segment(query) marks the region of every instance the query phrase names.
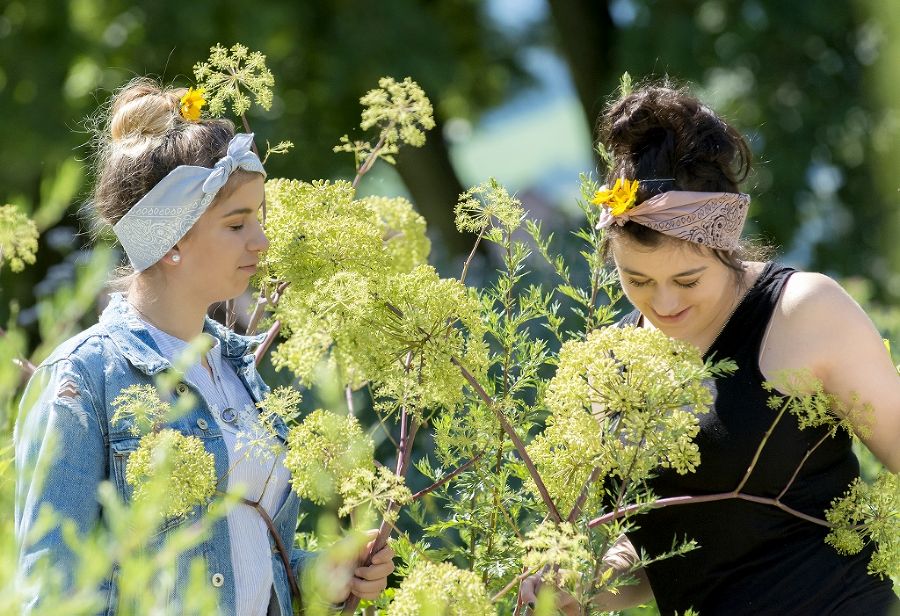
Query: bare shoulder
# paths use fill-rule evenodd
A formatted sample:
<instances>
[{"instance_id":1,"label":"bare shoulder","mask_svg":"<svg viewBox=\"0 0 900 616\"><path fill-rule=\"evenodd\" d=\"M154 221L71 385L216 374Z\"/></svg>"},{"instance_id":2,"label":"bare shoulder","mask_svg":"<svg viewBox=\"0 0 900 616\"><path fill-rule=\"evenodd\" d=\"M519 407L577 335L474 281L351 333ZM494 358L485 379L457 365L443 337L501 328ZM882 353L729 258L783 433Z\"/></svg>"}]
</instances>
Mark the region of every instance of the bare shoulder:
<instances>
[{"instance_id":1,"label":"bare shoulder","mask_svg":"<svg viewBox=\"0 0 900 616\"><path fill-rule=\"evenodd\" d=\"M833 279L823 274L811 272L797 272L789 278L773 313L767 337L759 359L760 368L767 377L782 370L810 370L821 379L830 369L836 358L848 344L857 344L863 341L880 340L872 323L857 302Z\"/></svg>"},{"instance_id":2,"label":"bare shoulder","mask_svg":"<svg viewBox=\"0 0 900 616\"><path fill-rule=\"evenodd\" d=\"M778 313L793 324L806 323L811 326L824 325L838 321L845 325L852 325L848 320L868 322L868 318L858 304L835 280L824 274L813 272L797 272L791 276L785 286L779 306Z\"/></svg>"}]
</instances>

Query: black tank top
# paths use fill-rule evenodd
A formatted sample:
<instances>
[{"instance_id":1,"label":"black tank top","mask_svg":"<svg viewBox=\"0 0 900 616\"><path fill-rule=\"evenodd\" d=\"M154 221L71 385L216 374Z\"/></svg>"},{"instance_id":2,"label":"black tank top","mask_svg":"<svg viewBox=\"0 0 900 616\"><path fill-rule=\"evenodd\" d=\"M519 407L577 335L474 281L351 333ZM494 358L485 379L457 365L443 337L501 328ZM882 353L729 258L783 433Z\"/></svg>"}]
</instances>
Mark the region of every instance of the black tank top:
<instances>
[{"instance_id":1,"label":"black tank top","mask_svg":"<svg viewBox=\"0 0 900 616\"><path fill-rule=\"evenodd\" d=\"M635 519L641 527L628 535L635 547L653 557L672 549L673 538L697 540L699 547L689 553L649 565L646 569L661 615L668 616L692 607L702 616L776 615L781 616L886 615L900 604L888 580L881 581L865 571L872 549L850 557L842 556L823 541L828 530L770 506L735 499L701 504L655 509ZM709 413L699 416L700 431L696 439L702 460L696 472L683 475L664 469L648 484L658 497L728 492L737 488L766 430L771 426L777 413L769 408L758 361L762 340L785 283L794 270L769 262L751 289L745 295L706 355L733 359L739 367L735 373L712 383L715 402ZM851 438L844 431L824 442L808 459L789 491L780 499L788 506L821 519L834 498L840 497L859 473L858 462L851 450ZM826 434L824 428L800 430L792 415L784 415L770 438L743 492L773 498L779 495L807 451ZM624 325L637 325L640 315L636 310L619 322Z\"/></svg>"}]
</instances>

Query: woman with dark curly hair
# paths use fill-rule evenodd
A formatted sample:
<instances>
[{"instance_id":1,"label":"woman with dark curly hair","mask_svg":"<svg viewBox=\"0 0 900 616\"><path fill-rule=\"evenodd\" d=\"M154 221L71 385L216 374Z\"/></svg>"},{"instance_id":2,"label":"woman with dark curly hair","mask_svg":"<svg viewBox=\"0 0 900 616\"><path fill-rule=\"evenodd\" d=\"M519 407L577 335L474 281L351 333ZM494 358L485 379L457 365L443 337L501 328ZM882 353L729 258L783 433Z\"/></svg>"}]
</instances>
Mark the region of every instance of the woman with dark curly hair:
<instances>
[{"instance_id":1,"label":"woman with dark curly hair","mask_svg":"<svg viewBox=\"0 0 900 616\"><path fill-rule=\"evenodd\" d=\"M762 383L802 371L850 409L868 405L872 413L846 416L864 443L891 472L900 472L900 379L871 320L837 283L822 274L800 271L761 259L739 239L751 198L738 190L750 171L750 150L745 139L714 112L683 89L645 85L614 102L602 117L601 138L613 157L606 188L598 193L607 252L635 309L621 323L655 329L699 347L706 357L731 358L738 370L711 383L716 401L708 414L699 416L700 431L696 439L702 462L696 472L683 475L662 468L648 486L657 497L727 493L736 489L776 416ZM772 505L734 498L653 509L635 519L639 528L620 538L604 560L616 570L628 570L641 551L651 558L670 551L674 540L695 539L699 546L685 555L657 561L637 571L637 584L597 598L597 608L622 609L655 598L661 614L670 615L693 609L703 615L766 615L887 614L899 606L890 581L866 572L873 546L847 557L824 542L828 529ZM819 520L860 473L849 435L842 431L827 439L828 427L800 429L794 417L786 416L774 429L741 493L772 499ZM522 583L522 599L532 602L541 579L535 575ZM559 605L567 613L576 613L572 598L560 594Z\"/></svg>"}]
</instances>

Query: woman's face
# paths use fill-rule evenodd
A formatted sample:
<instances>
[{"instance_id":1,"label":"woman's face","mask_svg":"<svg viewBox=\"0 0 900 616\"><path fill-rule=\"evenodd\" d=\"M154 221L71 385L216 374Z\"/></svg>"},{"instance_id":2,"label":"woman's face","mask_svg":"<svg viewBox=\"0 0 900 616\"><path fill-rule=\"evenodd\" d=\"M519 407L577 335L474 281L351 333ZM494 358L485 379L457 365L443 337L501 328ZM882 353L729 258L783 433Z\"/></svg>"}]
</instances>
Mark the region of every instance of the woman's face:
<instances>
[{"instance_id":1,"label":"woman's face","mask_svg":"<svg viewBox=\"0 0 900 616\"><path fill-rule=\"evenodd\" d=\"M261 175L255 173L251 179L236 176L231 179L239 183L228 196L217 200L199 219L178 246L181 259L176 274L201 299L209 303L235 298L246 290L250 277L255 273L260 253L268 248L269 244L258 218L258 212L264 200L264 181Z\"/></svg>"},{"instance_id":2,"label":"woman's face","mask_svg":"<svg viewBox=\"0 0 900 616\"><path fill-rule=\"evenodd\" d=\"M701 346L709 344L731 309L739 291L733 272L707 250L699 251L681 240L666 240L654 248L644 247L629 239L620 237L613 240L612 253L626 297L655 327L669 336Z\"/></svg>"}]
</instances>

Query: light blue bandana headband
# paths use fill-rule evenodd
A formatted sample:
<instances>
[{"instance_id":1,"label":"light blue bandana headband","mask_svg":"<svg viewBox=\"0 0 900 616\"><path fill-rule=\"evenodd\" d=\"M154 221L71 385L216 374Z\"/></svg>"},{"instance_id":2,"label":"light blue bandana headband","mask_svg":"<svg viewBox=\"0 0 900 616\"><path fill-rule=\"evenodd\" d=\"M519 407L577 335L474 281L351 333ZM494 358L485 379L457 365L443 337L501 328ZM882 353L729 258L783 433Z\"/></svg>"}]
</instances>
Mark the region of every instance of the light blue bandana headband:
<instances>
[{"instance_id":1,"label":"light blue bandana headband","mask_svg":"<svg viewBox=\"0 0 900 616\"><path fill-rule=\"evenodd\" d=\"M253 134L240 133L235 135L229 143L226 156L217 161L212 168L184 165L176 167L159 182L114 225L113 229L135 271L141 272L159 261L188 231L206 210L234 171L241 169L266 175L262 163L252 150Z\"/></svg>"}]
</instances>

